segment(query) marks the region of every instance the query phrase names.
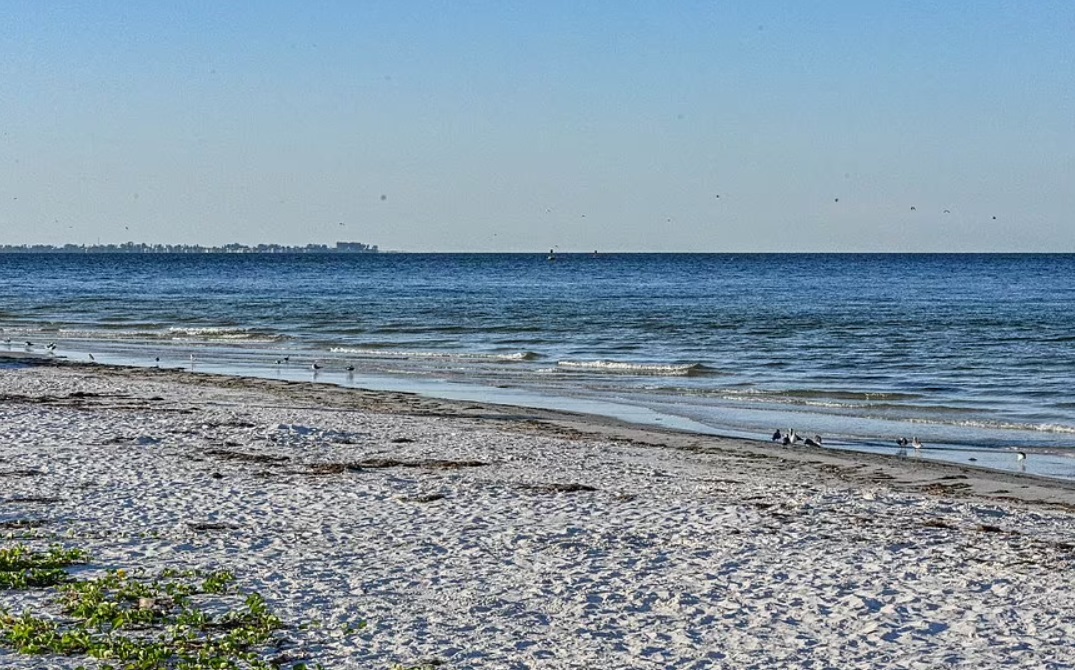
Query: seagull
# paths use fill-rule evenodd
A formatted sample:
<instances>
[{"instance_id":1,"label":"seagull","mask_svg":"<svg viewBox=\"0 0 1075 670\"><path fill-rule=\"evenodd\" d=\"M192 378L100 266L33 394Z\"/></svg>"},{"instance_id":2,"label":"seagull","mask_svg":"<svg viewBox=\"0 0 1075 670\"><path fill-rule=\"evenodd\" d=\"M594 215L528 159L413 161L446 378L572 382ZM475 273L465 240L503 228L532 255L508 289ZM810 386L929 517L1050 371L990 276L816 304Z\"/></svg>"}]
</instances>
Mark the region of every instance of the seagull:
<instances>
[{"instance_id":1,"label":"seagull","mask_svg":"<svg viewBox=\"0 0 1075 670\"><path fill-rule=\"evenodd\" d=\"M945 214L950 214L951 212L952 211L948 209L944 209L943 212Z\"/></svg>"},{"instance_id":2,"label":"seagull","mask_svg":"<svg viewBox=\"0 0 1075 670\"><path fill-rule=\"evenodd\" d=\"M346 369L348 372L352 372L355 370L355 366L353 364L349 364L346 368Z\"/></svg>"},{"instance_id":3,"label":"seagull","mask_svg":"<svg viewBox=\"0 0 1075 670\"><path fill-rule=\"evenodd\" d=\"M54 353L55 349L56 349L56 345L54 342L50 342L46 347L46 348L50 353Z\"/></svg>"},{"instance_id":4,"label":"seagull","mask_svg":"<svg viewBox=\"0 0 1075 670\"><path fill-rule=\"evenodd\" d=\"M822 439L820 435L816 435L812 438L806 438L804 441L804 445L812 447L822 447Z\"/></svg>"},{"instance_id":5,"label":"seagull","mask_svg":"<svg viewBox=\"0 0 1075 670\"><path fill-rule=\"evenodd\" d=\"M34 343L30 341L26 341L25 344L26 348L32 348L34 345Z\"/></svg>"},{"instance_id":6,"label":"seagull","mask_svg":"<svg viewBox=\"0 0 1075 670\"><path fill-rule=\"evenodd\" d=\"M923 445L917 436L912 438L910 445L917 451L921 449Z\"/></svg>"},{"instance_id":7,"label":"seagull","mask_svg":"<svg viewBox=\"0 0 1075 670\"><path fill-rule=\"evenodd\" d=\"M284 364L289 363L289 355L283 357L283 362L286 363Z\"/></svg>"},{"instance_id":8,"label":"seagull","mask_svg":"<svg viewBox=\"0 0 1075 670\"><path fill-rule=\"evenodd\" d=\"M1025 467L1025 463L1027 456L1026 452L1019 451L1016 456L1016 460L1018 461L1021 466Z\"/></svg>"},{"instance_id":9,"label":"seagull","mask_svg":"<svg viewBox=\"0 0 1075 670\"><path fill-rule=\"evenodd\" d=\"M316 361L311 364L311 371L312 369L315 373L318 371L322 368L321 364L320 366Z\"/></svg>"},{"instance_id":10,"label":"seagull","mask_svg":"<svg viewBox=\"0 0 1075 670\"><path fill-rule=\"evenodd\" d=\"M794 445L798 441L798 437L793 429L789 429L788 433L783 437L783 445Z\"/></svg>"},{"instance_id":11,"label":"seagull","mask_svg":"<svg viewBox=\"0 0 1075 670\"><path fill-rule=\"evenodd\" d=\"M781 442L783 439L783 435L781 431L777 429L772 436L771 440L775 442Z\"/></svg>"},{"instance_id":12,"label":"seagull","mask_svg":"<svg viewBox=\"0 0 1075 670\"><path fill-rule=\"evenodd\" d=\"M909 443L908 439L904 437L901 437L896 440L897 445L901 448L906 448Z\"/></svg>"}]
</instances>

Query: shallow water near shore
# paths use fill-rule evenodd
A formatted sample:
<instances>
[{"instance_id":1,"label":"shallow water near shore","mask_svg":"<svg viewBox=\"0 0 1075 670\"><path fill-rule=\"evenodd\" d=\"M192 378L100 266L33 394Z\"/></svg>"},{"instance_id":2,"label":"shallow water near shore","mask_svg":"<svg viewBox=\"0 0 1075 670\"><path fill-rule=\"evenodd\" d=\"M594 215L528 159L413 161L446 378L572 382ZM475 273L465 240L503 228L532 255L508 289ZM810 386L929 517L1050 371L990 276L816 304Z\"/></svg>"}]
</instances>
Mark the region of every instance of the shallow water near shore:
<instances>
[{"instance_id":1,"label":"shallow water near shore","mask_svg":"<svg viewBox=\"0 0 1075 670\"><path fill-rule=\"evenodd\" d=\"M4 256L5 303L0 309L1 351L38 351L47 340L57 342L56 356L118 364L189 366L192 353L199 371L411 391L451 398L579 411L693 431L765 439L777 428L794 428L800 435L822 434L829 446L896 454L895 438L917 435L927 444L919 456L1015 470L1015 451L1027 451L1026 472L1075 478L1075 396L1069 388L1075 352L1075 255L558 255L554 263L539 255L377 255L354 256Z\"/></svg>"}]
</instances>

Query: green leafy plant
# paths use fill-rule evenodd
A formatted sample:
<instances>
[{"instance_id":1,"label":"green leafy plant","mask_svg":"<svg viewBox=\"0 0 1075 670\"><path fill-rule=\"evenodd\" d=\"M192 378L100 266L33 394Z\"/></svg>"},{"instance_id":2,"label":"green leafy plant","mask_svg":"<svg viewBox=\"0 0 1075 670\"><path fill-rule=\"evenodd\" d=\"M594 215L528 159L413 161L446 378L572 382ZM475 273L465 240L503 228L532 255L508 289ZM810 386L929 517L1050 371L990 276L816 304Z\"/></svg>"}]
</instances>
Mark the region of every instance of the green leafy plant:
<instances>
[{"instance_id":1,"label":"green leafy plant","mask_svg":"<svg viewBox=\"0 0 1075 670\"><path fill-rule=\"evenodd\" d=\"M85 562L87 556L84 551L77 549L66 549L60 546L54 546L44 552L35 551L23 543L8 547L0 548L0 589L22 589L46 587L67 581L71 578L64 568L71 565Z\"/></svg>"},{"instance_id":2,"label":"green leafy plant","mask_svg":"<svg viewBox=\"0 0 1075 670\"><path fill-rule=\"evenodd\" d=\"M21 545L0 550L0 575L19 575L8 579L17 589L57 585L57 604L63 617L42 617L28 611L18 615L0 609L0 645L22 654L80 656L98 659L102 670L273 670L281 666L262 660L262 655L283 625L259 593L239 594L234 585L235 575L225 571L213 572L165 570L157 575L115 569L93 579L73 580L63 567L87 560L85 552L55 547L42 554ZM312 670L315 666L292 664L292 670Z\"/></svg>"}]
</instances>

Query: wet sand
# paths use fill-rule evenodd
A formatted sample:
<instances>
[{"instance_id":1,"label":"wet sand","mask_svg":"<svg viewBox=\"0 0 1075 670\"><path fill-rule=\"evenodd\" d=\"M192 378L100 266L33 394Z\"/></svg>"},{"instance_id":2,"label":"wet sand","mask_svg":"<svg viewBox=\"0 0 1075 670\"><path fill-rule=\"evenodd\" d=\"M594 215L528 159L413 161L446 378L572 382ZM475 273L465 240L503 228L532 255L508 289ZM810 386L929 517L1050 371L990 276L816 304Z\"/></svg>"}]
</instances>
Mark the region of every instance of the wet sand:
<instances>
[{"instance_id":1,"label":"wet sand","mask_svg":"<svg viewBox=\"0 0 1075 670\"><path fill-rule=\"evenodd\" d=\"M180 371L50 363L0 368L0 529L44 546L58 540L90 550L95 568L230 568L244 586L260 591L290 626L278 655L321 662L328 668L378 668L438 661L451 668L1071 667L1075 662L1075 582L1070 575L1075 559L1075 484L925 460L776 445L637 427L598 417L427 398L403 393L359 391L321 384L221 377ZM42 660L0 652L0 667L39 668ZM17 612L27 595L0 591L0 600ZM48 659L49 667L74 668L85 659Z\"/></svg>"}]
</instances>

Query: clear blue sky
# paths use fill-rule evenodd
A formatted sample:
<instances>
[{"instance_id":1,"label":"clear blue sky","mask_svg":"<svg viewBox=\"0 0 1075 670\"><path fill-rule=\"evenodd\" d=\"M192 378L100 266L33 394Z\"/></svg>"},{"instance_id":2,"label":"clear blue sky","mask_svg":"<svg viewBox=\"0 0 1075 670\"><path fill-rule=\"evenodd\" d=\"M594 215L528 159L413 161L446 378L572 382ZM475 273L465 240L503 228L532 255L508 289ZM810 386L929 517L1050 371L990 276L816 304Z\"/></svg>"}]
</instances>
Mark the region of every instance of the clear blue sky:
<instances>
[{"instance_id":1,"label":"clear blue sky","mask_svg":"<svg viewBox=\"0 0 1075 670\"><path fill-rule=\"evenodd\" d=\"M221 243L362 241L401 251L567 250L738 251L1075 251L1075 3L1064 1L742 2L199 2L7 2L0 5L0 243L120 242Z\"/></svg>"}]
</instances>

